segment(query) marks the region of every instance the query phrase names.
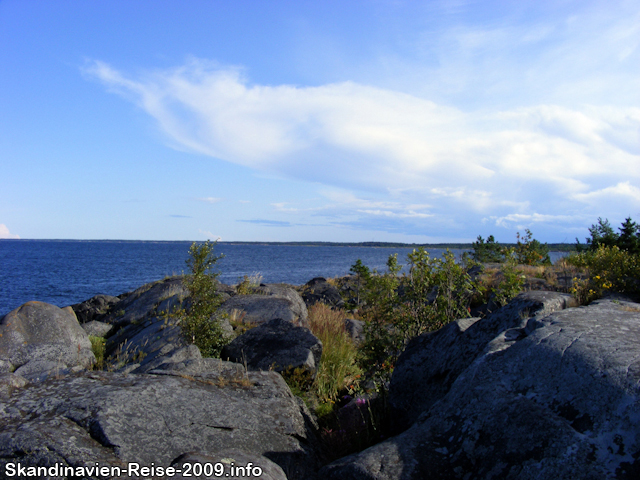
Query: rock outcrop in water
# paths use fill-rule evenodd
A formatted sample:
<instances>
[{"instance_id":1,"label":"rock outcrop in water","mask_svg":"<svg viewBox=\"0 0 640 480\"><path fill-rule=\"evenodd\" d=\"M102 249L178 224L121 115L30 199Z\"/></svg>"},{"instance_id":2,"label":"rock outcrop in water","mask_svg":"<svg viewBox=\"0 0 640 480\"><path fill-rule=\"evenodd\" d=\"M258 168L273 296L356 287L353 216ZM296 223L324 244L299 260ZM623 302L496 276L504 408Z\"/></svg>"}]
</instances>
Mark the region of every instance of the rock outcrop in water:
<instances>
[{"instance_id":1,"label":"rock outcrop in water","mask_svg":"<svg viewBox=\"0 0 640 480\"><path fill-rule=\"evenodd\" d=\"M360 453L345 457L323 467L323 450L316 437L318 426L300 399L294 397L278 372L246 371L242 364L201 357L198 348L185 342L178 326L167 323L161 312L189 301L179 279L165 279L116 298L92 300L73 306L87 326L108 328L107 353L113 354L109 371L85 371L94 360L86 334L70 308L63 309L32 301L0 319L0 447L0 467L18 461L25 465L125 465L129 462L167 466L199 461L253 463L263 467L263 479L479 479L640 478L640 305L622 300L601 300L586 307L575 308L571 297L553 292L527 292L487 318L463 319L412 340L396 365L388 399L396 435ZM284 324L274 312L290 312L280 341L293 340L293 350L303 346L288 331L305 332L308 319L305 304L293 288L282 285L265 285L247 300L226 286L227 307L257 321L263 329ZM309 344L305 355L317 365L319 351ZM273 351L256 348L256 362L264 361ZM244 333L245 348L254 348L261 342ZM263 300L279 303L279 309L258 307ZM236 334L226 322L228 335Z\"/></svg>"}]
</instances>

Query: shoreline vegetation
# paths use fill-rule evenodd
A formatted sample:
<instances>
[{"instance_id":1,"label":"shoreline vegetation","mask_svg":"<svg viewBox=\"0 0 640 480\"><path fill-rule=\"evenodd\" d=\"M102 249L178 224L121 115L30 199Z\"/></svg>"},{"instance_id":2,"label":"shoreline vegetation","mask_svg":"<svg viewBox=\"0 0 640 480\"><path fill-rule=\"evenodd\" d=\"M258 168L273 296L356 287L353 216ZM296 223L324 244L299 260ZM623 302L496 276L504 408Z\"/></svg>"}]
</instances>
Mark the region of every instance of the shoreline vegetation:
<instances>
[{"instance_id":1,"label":"shoreline vegetation","mask_svg":"<svg viewBox=\"0 0 640 480\"><path fill-rule=\"evenodd\" d=\"M390 242L377 242L373 241L365 242L341 242L307 241L277 242L273 241L218 241L217 245L256 245L279 246L312 246L335 247L360 247L383 248L430 248L468 250L473 250L473 243L412 243ZM10 241L27 242L31 241L46 242L102 242L125 243L179 243L192 244L194 240L129 240L107 239L0 239L0 241ZM567 252L576 251L576 243L547 243L550 252ZM500 243L501 246L508 247L516 247L517 243Z\"/></svg>"}]
</instances>

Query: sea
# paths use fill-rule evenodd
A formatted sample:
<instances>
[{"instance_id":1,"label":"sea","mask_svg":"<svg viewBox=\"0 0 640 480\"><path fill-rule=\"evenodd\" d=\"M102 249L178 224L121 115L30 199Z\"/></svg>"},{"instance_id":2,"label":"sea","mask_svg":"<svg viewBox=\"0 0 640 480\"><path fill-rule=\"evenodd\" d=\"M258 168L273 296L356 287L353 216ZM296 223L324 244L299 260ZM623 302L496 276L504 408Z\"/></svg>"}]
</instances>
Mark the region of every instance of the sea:
<instances>
[{"instance_id":1,"label":"sea","mask_svg":"<svg viewBox=\"0 0 640 480\"><path fill-rule=\"evenodd\" d=\"M82 302L98 294L117 295L134 290L146 283L187 272L186 260L191 241L123 241L109 240L91 241L69 240L32 240L2 239L0 243L0 318L28 301L37 300L62 307ZM219 242L213 253L225 255L216 264L219 281L228 284L237 284L245 276L260 278L263 283L283 283L301 285L318 276L327 278L347 275L352 265L359 259L370 268L384 272L389 255L397 253L400 264L404 264L413 247L390 247L258 244L240 244ZM440 257L445 253L445 249L427 248L432 257ZM558 252L551 252L552 262L564 254ZM452 250L458 259L465 250Z\"/></svg>"}]
</instances>

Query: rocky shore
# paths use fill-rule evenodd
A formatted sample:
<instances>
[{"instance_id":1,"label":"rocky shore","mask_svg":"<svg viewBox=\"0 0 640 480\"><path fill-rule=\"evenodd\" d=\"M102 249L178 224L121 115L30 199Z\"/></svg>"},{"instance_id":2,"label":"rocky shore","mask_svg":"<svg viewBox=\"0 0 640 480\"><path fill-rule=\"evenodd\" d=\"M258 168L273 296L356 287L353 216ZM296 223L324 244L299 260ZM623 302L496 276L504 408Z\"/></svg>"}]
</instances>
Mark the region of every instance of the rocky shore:
<instances>
[{"instance_id":1,"label":"rocky shore","mask_svg":"<svg viewBox=\"0 0 640 480\"><path fill-rule=\"evenodd\" d=\"M224 296L222 326L231 341L220 359L203 358L196 346L185 341L179 326L169 321L164 313L189 300L179 277L152 283L118 297L99 296L63 309L33 300L0 318L0 478L17 478L17 465L40 478L115 478L118 467L122 478L219 478L224 478L301 479L584 479L640 479L640 305L624 298L607 298L579 308L568 294L541 290L522 293L505 306L482 317L459 319L441 329L412 339L393 371L388 398L393 436L361 452L328 462L313 413L291 391L278 371L296 366L313 376L322 357L322 343L310 332L307 306L319 301L338 308L344 304L338 289L323 279L312 279L304 289L282 284L256 285L249 294L239 294L234 286L218 285ZM106 337L104 368L97 371L89 335ZM211 466L193 476L167 474L167 468L182 469L184 464ZM362 337L361 325L351 320L348 326L355 341ZM132 464L157 469L148 471L130 470ZM89 467L113 467L104 474ZM248 323L256 328L246 331L241 327Z\"/></svg>"}]
</instances>

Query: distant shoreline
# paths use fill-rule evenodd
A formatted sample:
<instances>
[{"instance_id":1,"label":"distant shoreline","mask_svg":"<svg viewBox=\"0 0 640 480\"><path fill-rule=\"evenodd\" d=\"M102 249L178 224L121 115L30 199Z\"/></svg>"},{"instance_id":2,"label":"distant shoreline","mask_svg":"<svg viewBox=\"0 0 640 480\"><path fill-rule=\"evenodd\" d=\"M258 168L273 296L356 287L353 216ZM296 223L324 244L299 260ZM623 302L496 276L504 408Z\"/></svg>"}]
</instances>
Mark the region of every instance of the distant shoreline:
<instances>
[{"instance_id":1,"label":"distant shoreline","mask_svg":"<svg viewBox=\"0 0 640 480\"><path fill-rule=\"evenodd\" d=\"M473 249L473 243L425 243L421 244L415 243L383 242L335 242L313 241L281 242L269 241L219 241L218 245L254 245L277 246L306 246L351 247L388 248L432 248L469 250ZM7 241L30 242L34 241L45 242L102 242L125 243L193 243L195 240L125 240L103 239L99 240L61 239L0 239L0 241ZM575 251L576 247L575 243L548 243L547 245L550 251L561 252L566 252ZM516 243L498 243L502 246L509 247L515 247ZM195 241L200 242L203 240L196 240Z\"/></svg>"}]
</instances>

